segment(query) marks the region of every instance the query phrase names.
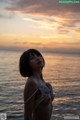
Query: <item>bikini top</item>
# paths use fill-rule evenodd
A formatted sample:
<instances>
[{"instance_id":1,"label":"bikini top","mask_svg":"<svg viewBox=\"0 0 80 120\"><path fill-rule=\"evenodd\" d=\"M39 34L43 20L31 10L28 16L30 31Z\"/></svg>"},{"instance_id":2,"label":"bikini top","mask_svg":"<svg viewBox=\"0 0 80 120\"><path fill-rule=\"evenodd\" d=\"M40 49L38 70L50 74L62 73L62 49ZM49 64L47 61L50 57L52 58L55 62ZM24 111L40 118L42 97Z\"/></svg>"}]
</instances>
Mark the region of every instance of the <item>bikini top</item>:
<instances>
[{"instance_id":1,"label":"bikini top","mask_svg":"<svg viewBox=\"0 0 80 120\"><path fill-rule=\"evenodd\" d=\"M41 86L37 89L41 92L41 96L35 101L34 111L38 106L44 99L48 97L49 101L50 100L50 96L49 98L51 90L46 86L48 85L39 85Z\"/></svg>"},{"instance_id":2,"label":"bikini top","mask_svg":"<svg viewBox=\"0 0 80 120\"><path fill-rule=\"evenodd\" d=\"M38 89L41 93L41 97L42 97L46 96L50 94L50 89L46 86L48 85L43 84L41 85L40 85Z\"/></svg>"},{"instance_id":3,"label":"bikini top","mask_svg":"<svg viewBox=\"0 0 80 120\"><path fill-rule=\"evenodd\" d=\"M46 97L50 95L51 90L50 89L46 84L43 84L39 86L37 90L35 90L35 92L23 103L26 103L36 94L38 90L41 92L41 96L39 98L35 100L35 104L34 109L35 110L38 106Z\"/></svg>"}]
</instances>

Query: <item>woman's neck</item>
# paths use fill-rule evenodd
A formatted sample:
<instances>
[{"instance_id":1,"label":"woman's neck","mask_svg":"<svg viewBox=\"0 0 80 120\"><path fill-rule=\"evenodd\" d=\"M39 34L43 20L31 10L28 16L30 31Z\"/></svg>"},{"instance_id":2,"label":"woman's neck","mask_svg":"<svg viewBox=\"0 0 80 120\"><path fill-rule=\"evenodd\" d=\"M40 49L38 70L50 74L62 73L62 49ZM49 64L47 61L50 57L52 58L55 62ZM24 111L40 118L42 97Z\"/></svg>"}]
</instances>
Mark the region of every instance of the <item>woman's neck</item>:
<instances>
[{"instance_id":1,"label":"woman's neck","mask_svg":"<svg viewBox=\"0 0 80 120\"><path fill-rule=\"evenodd\" d=\"M33 71L33 76L37 78L41 78L40 77L42 73L34 72Z\"/></svg>"},{"instance_id":2,"label":"woman's neck","mask_svg":"<svg viewBox=\"0 0 80 120\"><path fill-rule=\"evenodd\" d=\"M33 72L33 75L32 76L38 79L39 79L43 80L42 69L41 71L37 71Z\"/></svg>"}]
</instances>

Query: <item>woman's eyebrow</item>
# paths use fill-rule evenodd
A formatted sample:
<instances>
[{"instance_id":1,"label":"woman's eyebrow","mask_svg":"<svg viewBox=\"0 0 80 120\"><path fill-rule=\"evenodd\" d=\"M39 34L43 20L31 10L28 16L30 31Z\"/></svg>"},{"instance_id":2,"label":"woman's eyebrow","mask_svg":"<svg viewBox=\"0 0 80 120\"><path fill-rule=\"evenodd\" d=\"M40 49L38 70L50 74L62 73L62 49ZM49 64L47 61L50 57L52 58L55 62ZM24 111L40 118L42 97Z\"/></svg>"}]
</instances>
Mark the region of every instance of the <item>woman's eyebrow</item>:
<instances>
[{"instance_id":1,"label":"woman's eyebrow","mask_svg":"<svg viewBox=\"0 0 80 120\"><path fill-rule=\"evenodd\" d=\"M31 51L30 55L34 55L33 51L32 53Z\"/></svg>"},{"instance_id":2,"label":"woman's eyebrow","mask_svg":"<svg viewBox=\"0 0 80 120\"><path fill-rule=\"evenodd\" d=\"M34 56L35 54L34 53L30 53L29 56L30 58Z\"/></svg>"}]
</instances>

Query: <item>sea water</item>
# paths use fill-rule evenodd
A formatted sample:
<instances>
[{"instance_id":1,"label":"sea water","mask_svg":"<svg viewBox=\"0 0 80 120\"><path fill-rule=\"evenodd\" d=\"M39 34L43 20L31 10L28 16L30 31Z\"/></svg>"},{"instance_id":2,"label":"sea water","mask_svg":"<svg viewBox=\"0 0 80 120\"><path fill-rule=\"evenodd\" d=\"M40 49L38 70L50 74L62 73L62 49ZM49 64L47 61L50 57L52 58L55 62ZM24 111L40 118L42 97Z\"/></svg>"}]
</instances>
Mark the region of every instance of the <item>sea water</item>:
<instances>
[{"instance_id":1,"label":"sea water","mask_svg":"<svg viewBox=\"0 0 80 120\"><path fill-rule=\"evenodd\" d=\"M55 98L53 102L53 110L51 118L51 120L63 120L67 118L68 120L72 119L79 119L80 117L80 55L78 54L59 54L47 53L43 53L44 58L46 63L44 68L43 73L45 81L51 83L52 87L53 85L53 90L55 94ZM25 78L21 77L21 75L19 73L19 61L20 55L23 53L20 51L0 51L0 118L2 114L6 114L8 116L6 116L8 120L23 120L24 116L24 108L23 95L23 91L26 80ZM2 117L4 117L3 115ZM5 120L4 118L3 120Z\"/></svg>"}]
</instances>

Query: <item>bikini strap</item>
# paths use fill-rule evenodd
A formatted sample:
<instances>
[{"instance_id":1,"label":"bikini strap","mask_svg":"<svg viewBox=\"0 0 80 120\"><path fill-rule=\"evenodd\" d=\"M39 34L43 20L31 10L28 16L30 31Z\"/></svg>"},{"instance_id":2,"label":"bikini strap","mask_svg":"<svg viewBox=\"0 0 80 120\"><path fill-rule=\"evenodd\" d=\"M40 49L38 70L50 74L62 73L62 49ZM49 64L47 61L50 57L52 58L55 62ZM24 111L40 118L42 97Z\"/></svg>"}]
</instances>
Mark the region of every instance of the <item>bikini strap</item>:
<instances>
[{"instance_id":1,"label":"bikini strap","mask_svg":"<svg viewBox=\"0 0 80 120\"><path fill-rule=\"evenodd\" d=\"M26 103L35 95L35 94L38 90L39 89L35 90L35 91L28 99L23 102Z\"/></svg>"},{"instance_id":2,"label":"bikini strap","mask_svg":"<svg viewBox=\"0 0 80 120\"><path fill-rule=\"evenodd\" d=\"M42 96L41 98L36 101L36 105L34 107L34 112L35 110L38 106L47 96Z\"/></svg>"}]
</instances>

